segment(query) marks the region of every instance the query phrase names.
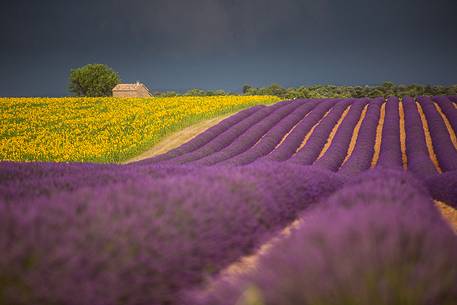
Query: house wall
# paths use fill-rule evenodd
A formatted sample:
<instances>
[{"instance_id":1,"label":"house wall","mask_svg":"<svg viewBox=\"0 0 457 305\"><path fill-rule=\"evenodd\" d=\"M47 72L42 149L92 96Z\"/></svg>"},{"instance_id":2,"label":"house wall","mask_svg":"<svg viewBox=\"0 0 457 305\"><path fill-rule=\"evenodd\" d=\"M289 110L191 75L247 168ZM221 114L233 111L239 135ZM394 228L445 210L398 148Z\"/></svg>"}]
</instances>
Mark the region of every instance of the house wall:
<instances>
[{"instance_id":1,"label":"house wall","mask_svg":"<svg viewBox=\"0 0 457 305\"><path fill-rule=\"evenodd\" d=\"M143 87L140 87L135 90L113 90L113 96L116 97L150 97L148 90Z\"/></svg>"},{"instance_id":2,"label":"house wall","mask_svg":"<svg viewBox=\"0 0 457 305\"><path fill-rule=\"evenodd\" d=\"M113 97L138 97L137 92L133 90L113 90Z\"/></svg>"},{"instance_id":3,"label":"house wall","mask_svg":"<svg viewBox=\"0 0 457 305\"><path fill-rule=\"evenodd\" d=\"M139 97L149 97L151 96L149 92L145 87L142 86L137 89L137 93Z\"/></svg>"}]
</instances>

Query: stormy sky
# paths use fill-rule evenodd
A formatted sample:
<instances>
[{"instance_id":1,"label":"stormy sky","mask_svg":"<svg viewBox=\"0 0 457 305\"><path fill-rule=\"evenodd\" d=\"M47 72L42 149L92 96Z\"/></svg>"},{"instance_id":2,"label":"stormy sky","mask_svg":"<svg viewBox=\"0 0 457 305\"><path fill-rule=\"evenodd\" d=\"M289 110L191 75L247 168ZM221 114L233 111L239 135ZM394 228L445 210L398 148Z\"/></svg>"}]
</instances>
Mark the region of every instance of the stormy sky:
<instances>
[{"instance_id":1,"label":"stormy sky","mask_svg":"<svg viewBox=\"0 0 457 305\"><path fill-rule=\"evenodd\" d=\"M68 96L68 75L71 69L90 63L105 63L117 71L124 82L142 81L153 90L185 90L191 88L239 90L244 83L262 87L276 82L285 86L321 84L376 84L388 80L405 84L457 84L457 1L453 0L204 0L80 0L76 1L58 0L3 0L0 5L0 96Z\"/></svg>"}]
</instances>

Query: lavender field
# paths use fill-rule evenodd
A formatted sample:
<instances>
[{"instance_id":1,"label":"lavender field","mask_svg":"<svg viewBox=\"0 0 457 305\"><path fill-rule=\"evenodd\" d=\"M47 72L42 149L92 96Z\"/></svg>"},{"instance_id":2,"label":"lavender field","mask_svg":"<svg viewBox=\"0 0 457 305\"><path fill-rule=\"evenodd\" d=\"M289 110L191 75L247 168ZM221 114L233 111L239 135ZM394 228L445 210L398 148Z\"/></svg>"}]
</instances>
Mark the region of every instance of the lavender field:
<instances>
[{"instance_id":1,"label":"lavender field","mask_svg":"<svg viewBox=\"0 0 457 305\"><path fill-rule=\"evenodd\" d=\"M128 165L75 163L28 163L0 162L0 305L24 304L81 305L210 305L395 304L457 305L457 237L449 221L444 219L434 203L439 200L452 210L457 209L457 96L436 97L404 98L290 100L267 106L257 106L235 114L181 146L162 155ZM226 271L244 257L253 255L253 264L236 273ZM268 251L259 251L264 244L269 244Z\"/></svg>"}]
</instances>

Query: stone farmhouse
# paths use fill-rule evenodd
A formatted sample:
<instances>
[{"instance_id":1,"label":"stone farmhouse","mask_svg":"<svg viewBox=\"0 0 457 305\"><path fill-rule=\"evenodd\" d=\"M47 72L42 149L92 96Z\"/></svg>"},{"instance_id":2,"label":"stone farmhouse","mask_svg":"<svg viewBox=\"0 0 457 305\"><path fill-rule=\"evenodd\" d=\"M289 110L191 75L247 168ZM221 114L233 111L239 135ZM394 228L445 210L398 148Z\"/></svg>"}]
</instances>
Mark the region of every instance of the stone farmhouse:
<instances>
[{"instance_id":1,"label":"stone farmhouse","mask_svg":"<svg viewBox=\"0 0 457 305\"><path fill-rule=\"evenodd\" d=\"M149 90L144 84L137 82L138 83L130 84L119 84L114 87L112 91L113 93L113 97L135 97L139 98L146 97L150 97L151 95L150 91Z\"/></svg>"}]
</instances>

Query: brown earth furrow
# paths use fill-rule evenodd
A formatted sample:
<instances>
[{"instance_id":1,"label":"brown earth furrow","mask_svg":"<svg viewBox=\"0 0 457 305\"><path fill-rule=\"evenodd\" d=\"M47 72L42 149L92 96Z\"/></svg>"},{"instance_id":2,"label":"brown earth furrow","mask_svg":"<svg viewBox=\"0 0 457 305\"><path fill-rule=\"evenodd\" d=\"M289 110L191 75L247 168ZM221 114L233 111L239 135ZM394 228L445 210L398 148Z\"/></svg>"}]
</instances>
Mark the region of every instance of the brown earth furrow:
<instances>
[{"instance_id":1,"label":"brown earth furrow","mask_svg":"<svg viewBox=\"0 0 457 305\"><path fill-rule=\"evenodd\" d=\"M349 105L342 114L338 121L333 128L328 137L326 142L317 159L317 160L321 158L327 151L331 145L336 134L340 126L347 115L351 107L351 105Z\"/></svg>"},{"instance_id":2,"label":"brown earth furrow","mask_svg":"<svg viewBox=\"0 0 457 305\"><path fill-rule=\"evenodd\" d=\"M428 122L425 115L421 105L416 100L416 104L422 122L425 138L429 154L430 159L432 160L438 172L438 173L442 173L442 170L439 164L436 154L434 150L433 143L428 124Z\"/></svg>"},{"instance_id":3,"label":"brown earth furrow","mask_svg":"<svg viewBox=\"0 0 457 305\"><path fill-rule=\"evenodd\" d=\"M402 156L402 161L404 170L407 170L407 164L406 143L406 138L405 121L405 117L403 103L400 99L399 105L399 109L400 127L400 141Z\"/></svg>"},{"instance_id":4,"label":"brown earth furrow","mask_svg":"<svg viewBox=\"0 0 457 305\"><path fill-rule=\"evenodd\" d=\"M381 107L380 116L376 132L376 137L374 149L374 152L371 164L371 168L373 168L376 166L379 159L380 153L381 143L382 139L382 135L385 117L385 111L386 103L384 102Z\"/></svg>"},{"instance_id":5,"label":"brown earth furrow","mask_svg":"<svg viewBox=\"0 0 457 305\"><path fill-rule=\"evenodd\" d=\"M358 122L355 127L352 135L351 139L346 156L344 160L341 165L341 166L345 164L348 159L349 159L355 148L360 129L366 115L368 109L368 105L365 105Z\"/></svg>"},{"instance_id":6,"label":"brown earth furrow","mask_svg":"<svg viewBox=\"0 0 457 305\"><path fill-rule=\"evenodd\" d=\"M442 118L448 131L449 135L451 139L452 144L453 144L455 149L457 150L457 139L456 134L446 115L443 112L440 106L436 103L434 103L435 107Z\"/></svg>"},{"instance_id":7,"label":"brown earth furrow","mask_svg":"<svg viewBox=\"0 0 457 305\"><path fill-rule=\"evenodd\" d=\"M329 114L332 109L329 109L324 115L311 129L307 134L301 144L297 149L294 154L294 155L304 147L309 139L313 133L315 129L321 122L321 121L325 119L328 114Z\"/></svg>"},{"instance_id":8,"label":"brown earth furrow","mask_svg":"<svg viewBox=\"0 0 457 305\"><path fill-rule=\"evenodd\" d=\"M307 116L311 114L313 112L311 111L310 111L298 122L283 136L281 140L276 146L270 153L271 153L277 149L287 138L301 122L307 118Z\"/></svg>"}]
</instances>

